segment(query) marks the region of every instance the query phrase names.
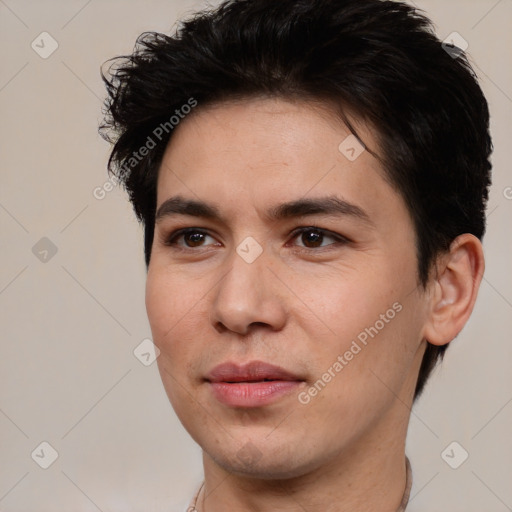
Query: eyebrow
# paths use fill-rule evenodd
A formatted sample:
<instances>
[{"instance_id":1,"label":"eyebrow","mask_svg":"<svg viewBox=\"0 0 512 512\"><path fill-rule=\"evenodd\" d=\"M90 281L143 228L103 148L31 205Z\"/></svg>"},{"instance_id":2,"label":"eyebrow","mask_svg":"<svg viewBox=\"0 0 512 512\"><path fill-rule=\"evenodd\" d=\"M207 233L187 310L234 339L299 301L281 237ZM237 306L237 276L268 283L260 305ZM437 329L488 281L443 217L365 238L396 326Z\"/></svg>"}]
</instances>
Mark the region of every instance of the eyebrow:
<instances>
[{"instance_id":1,"label":"eyebrow","mask_svg":"<svg viewBox=\"0 0 512 512\"><path fill-rule=\"evenodd\" d=\"M270 208L265 215L267 221L273 221L313 215L349 216L371 226L375 225L368 214L360 207L336 196L328 196L317 198L304 198L280 204ZM181 196L176 196L168 199L161 204L156 213L155 218L156 223L167 217L178 215L184 215L209 219L226 223L226 219L222 215L216 206L202 201L186 199Z\"/></svg>"}]
</instances>

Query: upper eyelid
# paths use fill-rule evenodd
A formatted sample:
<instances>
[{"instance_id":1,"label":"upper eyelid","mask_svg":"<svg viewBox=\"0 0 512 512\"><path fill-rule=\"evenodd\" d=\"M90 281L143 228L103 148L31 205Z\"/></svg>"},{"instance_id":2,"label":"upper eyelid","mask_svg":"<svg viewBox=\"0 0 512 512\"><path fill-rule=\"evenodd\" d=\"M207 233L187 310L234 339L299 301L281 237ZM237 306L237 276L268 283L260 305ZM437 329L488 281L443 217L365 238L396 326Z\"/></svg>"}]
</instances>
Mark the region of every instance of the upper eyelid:
<instances>
[{"instance_id":1,"label":"upper eyelid","mask_svg":"<svg viewBox=\"0 0 512 512\"><path fill-rule=\"evenodd\" d=\"M202 228L186 227L188 228L183 228L175 230L168 234L162 234L161 238L165 245L174 245L171 242L189 233L198 233L215 238L208 230Z\"/></svg>"},{"instance_id":2,"label":"upper eyelid","mask_svg":"<svg viewBox=\"0 0 512 512\"><path fill-rule=\"evenodd\" d=\"M349 240L344 235L340 234L328 229L319 227L317 226L309 225L311 226L305 226L299 227L293 230L290 234L291 235L295 236L302 233L303 232L309 230L315 230L320 231L328 236L335 238L345 239Z\"/></svg>"}]
</instances>

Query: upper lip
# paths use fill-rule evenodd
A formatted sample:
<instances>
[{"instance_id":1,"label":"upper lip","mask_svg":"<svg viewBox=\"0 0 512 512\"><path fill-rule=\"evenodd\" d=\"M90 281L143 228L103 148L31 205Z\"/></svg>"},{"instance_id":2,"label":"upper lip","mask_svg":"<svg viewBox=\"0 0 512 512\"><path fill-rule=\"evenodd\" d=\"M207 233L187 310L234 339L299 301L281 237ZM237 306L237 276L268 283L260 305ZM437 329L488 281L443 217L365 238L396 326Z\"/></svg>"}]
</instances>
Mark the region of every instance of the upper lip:
<instances>
[{"instance_id":1,"label":"upper lip","mask_svg":"<svg viewBox=\"0 0 512 512\"><path fill-rule=\"evenodd\" d=\"M206 376L206 380L212 382L256 382L266 380L275 380L298 381L304 380L298 376L280 367L260 361L252 361L241 365L231 362L224 363L217 366Z\"/></svg>"}]
</instances>

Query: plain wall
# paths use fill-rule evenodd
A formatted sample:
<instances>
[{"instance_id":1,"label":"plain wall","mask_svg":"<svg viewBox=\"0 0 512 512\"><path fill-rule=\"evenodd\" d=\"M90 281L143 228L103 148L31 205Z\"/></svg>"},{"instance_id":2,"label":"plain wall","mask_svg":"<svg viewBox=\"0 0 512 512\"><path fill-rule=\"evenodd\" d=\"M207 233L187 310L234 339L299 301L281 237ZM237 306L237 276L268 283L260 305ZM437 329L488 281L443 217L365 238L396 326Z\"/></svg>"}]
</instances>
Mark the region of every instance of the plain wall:
<instances>
[{"instance_id":1,"label":"plain wall","mask_svg":"<svg viewBox=\"0 0 512 512\"><path fill-rule=\"evenodd\" d=\"M130 53L136 37L146 29L169 33L177 18L205 5L200 1L178 0L123 1L119 0L0 0L0 140L1 162L0 216L1 239L0 294L1 355L0 360L0 512L121 511L183 511L202 478L201 450L181 427L165 395L155 364L145 367L132 353L144 338L151 338L144 302L145 273L142 234L123 191L117 187L100 200L92 192L105 183L108 146L97 134L104 91L98 67L111 56ZM417 2L434 20L440 39L457 30L469 43L469 52L490 105L495 149L493 182L488 211L488 231L484 240L487 268L473 316L451 347L412 414L407 449L415 475L408 512L502 512L512 509L512 389L511 380L512 280L511 263L512 177L511 168L512 70L512 0L425 0ZM48 469L42 469L30 455L44 440L54 447L59 457ZM449 467L440 454L455 440L470 456L457 470ZM30 45L45 30L58 42L58 49L45 60Z\"/></svg>"}]
</instances>

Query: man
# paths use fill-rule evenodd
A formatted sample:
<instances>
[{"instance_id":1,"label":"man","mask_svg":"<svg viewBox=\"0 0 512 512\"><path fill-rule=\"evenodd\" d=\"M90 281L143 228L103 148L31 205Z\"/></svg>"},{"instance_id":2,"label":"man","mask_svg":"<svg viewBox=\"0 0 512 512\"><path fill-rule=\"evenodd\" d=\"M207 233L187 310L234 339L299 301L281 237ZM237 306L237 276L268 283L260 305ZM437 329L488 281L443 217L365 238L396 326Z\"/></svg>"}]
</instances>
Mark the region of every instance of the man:
<instances>
[{"instance_id":1,"label":"man","mask_svg":"<svg viewBox=\"0 0 512 512\"><path fill-rule=\"evenodd\" d=\"M145 226L145 252L148 269L146 303L163 384L177 416L203 451L205 479L188 510L195 511L405 511L413 475L404 449L410 410L436 363L472 313L484 268L482 245L490 174L491 145L487 104L464 54L440 43L426 18L404 3L375 0L233 0L184 22L175 35L143 34L132 56L120 58L105 79L109 95L102 133L114 144L109 167L127 188L136 213Z\"/></svg>"}]
</instances>

